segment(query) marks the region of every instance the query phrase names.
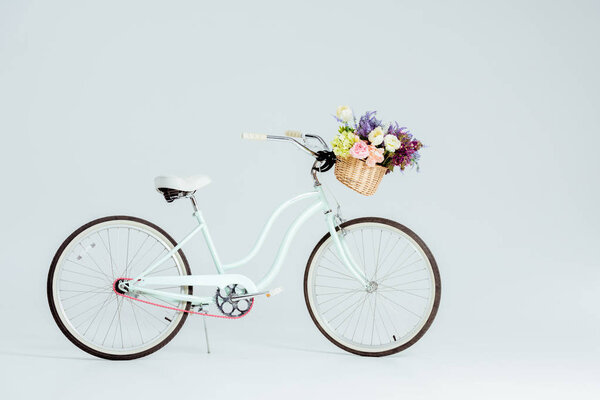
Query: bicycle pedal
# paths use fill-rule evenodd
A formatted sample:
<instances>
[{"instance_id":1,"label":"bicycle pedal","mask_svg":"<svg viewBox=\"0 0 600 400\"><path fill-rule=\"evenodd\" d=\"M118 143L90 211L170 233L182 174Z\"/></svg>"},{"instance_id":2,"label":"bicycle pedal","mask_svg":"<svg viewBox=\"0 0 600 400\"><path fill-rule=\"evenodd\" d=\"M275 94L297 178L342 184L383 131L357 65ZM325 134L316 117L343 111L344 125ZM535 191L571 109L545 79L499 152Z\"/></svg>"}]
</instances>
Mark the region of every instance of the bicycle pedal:
<instances>
[{"instance_id":1,"label":"bicycle pedal","mask_svg":"<svg viewBox=\"0 0 600 400\"><path fill-rule=\"evenodd\" d=\"M267 294L266 292L266 297L269 298L276 295L280 294L283 290L284 289L280 287L270 290Z\"/></svg>"}]
</instances>

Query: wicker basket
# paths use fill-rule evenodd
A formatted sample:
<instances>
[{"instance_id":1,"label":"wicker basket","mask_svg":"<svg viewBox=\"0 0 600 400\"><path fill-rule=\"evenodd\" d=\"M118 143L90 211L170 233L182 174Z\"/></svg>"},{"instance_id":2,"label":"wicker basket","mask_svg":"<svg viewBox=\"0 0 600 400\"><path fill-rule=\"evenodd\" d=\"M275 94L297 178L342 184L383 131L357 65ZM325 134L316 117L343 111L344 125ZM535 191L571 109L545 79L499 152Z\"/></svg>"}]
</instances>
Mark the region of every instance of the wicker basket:
<instances>
[{"instance_id":1,"label":"wicker basket","mask_svg":"<svg viewBox=\"0 0 600 400\"><path fill-rule=\"evenodd\" d=\"M335 176L339 181L351 189L365 196L370 196L375 193L383 177L387 170L387 168L377 165L370 167L362 160L351 157L342 158L338 157L335 164Z\"/></svg>"}]
</instances>

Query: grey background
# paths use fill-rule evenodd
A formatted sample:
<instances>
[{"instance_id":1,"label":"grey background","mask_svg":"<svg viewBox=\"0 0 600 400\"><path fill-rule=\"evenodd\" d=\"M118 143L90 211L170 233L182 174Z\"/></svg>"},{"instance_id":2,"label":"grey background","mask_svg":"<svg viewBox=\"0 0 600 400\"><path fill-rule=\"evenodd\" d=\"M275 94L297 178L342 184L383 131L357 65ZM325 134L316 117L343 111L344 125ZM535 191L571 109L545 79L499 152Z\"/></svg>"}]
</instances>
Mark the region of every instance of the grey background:
<instances>
[{"instance_id":1,"label":"grey background","mask_svg":"<svg viewBox=\"0 0 600 400\"><path fill-rule=\"evenodd\" d=\"M599 390L598 243L600 236L598 173L600 61L598 48L600 7L595 1L305 2L0 1L0 116L2 189L1 206L0 397L29 399L37 395L98 398L116 395L215 397L225 389L247 398L344 396L350 398L448 398L564 397L597 398ZM271 211L286 198L310 189L309 158L287 145L239 140L243 130L277 134L291 128L332 137L337 126L331 115L339 104L350 104L357 113L376 108L384 119L397 119L429 146L422 151L421 171L387 176L375 197L365 199L340 185L330 173L323 178L342 203L346 218L374 215L398 220L418 233L431 248L440 266L443 288L441 308L433 327L417 345L393 357L372 360L345 354L322 337L309 319L302 294L302 275L308 255L326 228L318 218L301 231L276 283L286 290L273 300L263 301L248 318L237 322L209 320L213 354L206 355L201 321L192 317L171 344L151 357L125 364L97 360L73 347L60 333L49 313L45 293L46 276L52 256L64 238L84 222L104 215L130 214L151 220L179 239L193 227L190 205L180 201L168 206L153 188L152 177L162 173L209 174L215 181L197 196L225 262L244 256ZM198 240L184 249L195 273L211 272L208 254ZM246 272L256 279L267 269L290 212L276 229L272 245Z\"/></svg>"}]
</instances>

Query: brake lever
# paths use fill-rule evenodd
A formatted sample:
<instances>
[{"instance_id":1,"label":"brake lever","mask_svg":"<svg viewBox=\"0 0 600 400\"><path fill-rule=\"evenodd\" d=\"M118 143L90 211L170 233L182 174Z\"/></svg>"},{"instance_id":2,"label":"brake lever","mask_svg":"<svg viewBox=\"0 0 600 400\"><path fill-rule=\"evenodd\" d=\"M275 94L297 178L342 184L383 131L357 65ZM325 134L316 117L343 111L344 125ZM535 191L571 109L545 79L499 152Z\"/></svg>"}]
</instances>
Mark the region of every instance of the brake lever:
<instances>
[{"instance_id":1,"label":"brake lever","mask_svg":"<svg viewBox=\"0 0 600 400\"><path fill-rule=\"evenodd\" d=\"M329 149L328 145L323 138L317 135L305 134L303 136L304 143L305 142L306 144L307 138L312 139L314 139L320 142L324 149L328 151Z\"/></svg>"}]
</instances>

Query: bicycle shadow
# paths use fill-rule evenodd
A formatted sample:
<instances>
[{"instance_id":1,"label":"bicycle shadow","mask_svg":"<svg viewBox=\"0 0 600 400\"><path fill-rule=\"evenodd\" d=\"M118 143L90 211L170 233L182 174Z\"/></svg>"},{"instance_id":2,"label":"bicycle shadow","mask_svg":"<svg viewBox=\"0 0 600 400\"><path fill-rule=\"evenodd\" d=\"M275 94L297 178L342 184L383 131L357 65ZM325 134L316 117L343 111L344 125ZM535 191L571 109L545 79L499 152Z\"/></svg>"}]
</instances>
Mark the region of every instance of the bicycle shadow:
<instances>
[{"instance_id":1,"label":"bicycle shadow","mask_svg":"<svg viewBox=\"0 0 600 400\"><path fill-rule=\"evenodd\" d=\"M30 352L17 351L5 350L0 350L0 356L8 356L25 357L34 358L51 359L74 360L79 360L95 362L102 361L102 360L93 357L77 356L54 355L50 354L38 354Z\"/></svg>"},{"instance_id":2,"label":"bicycle shadow","mask_svg":"<svg viewBox=\"0 0 600 400\"><path fill-rule=\"evenodd\" d=\"M352 359L356 359L357 356L354 354L340 350L339 351L331 350L324 350L306 347L291 345L284 344L278 343L280 344L270 344L269 347L276 348L284 350L288 350L296 352L300 352L310 354L328 355L342 357ZM401 353L397 353L385 358L398 358L405 356Z\"/></svg>"}]
</instances>

